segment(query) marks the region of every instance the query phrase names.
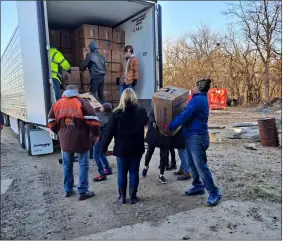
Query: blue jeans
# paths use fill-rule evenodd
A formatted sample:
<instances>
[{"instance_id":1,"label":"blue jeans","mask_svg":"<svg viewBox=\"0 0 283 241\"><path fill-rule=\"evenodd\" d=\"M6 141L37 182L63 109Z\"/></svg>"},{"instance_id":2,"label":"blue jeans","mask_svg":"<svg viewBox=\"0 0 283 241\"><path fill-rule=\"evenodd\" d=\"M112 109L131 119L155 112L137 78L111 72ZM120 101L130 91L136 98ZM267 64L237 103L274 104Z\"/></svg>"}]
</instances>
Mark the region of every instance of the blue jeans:
<instances>
[{"instance_id":1,"label":"blue jeans","mask_svg":"<svg viewBox=\"0 0 283 241\"><path fill-rule=\"evenodd\" d=\"M126 189L127 187L127 181L128 171L129 173L129 188L134 190L137 191L139 183L139 170L141 158L141 156L137 157L131 157L127 158L117 157L118 177L118 188L121 189Z\"/></svg>"},{"instance_id":2,"label":"blue jeans","mask_svg":"<svg viewBox=\"0 0 283 241\"><path fill-rule=\"evenodd\" d=\"M205 134L201 135L195 135L189 136L186 140L186 147L188 158L188 162L191 172L193 180L193 186L199 187L201 188L205 187L210 195L212 194L216 194L218 190L219 189L215 186L211 171L210 170L207 164L207 159L206 150L208 149L209 145L209 136L208 134Z\"/></svg>"},{"instance_id":3,"label":"blue jeans","mask_svg":"<svg viewBox=\"0 0 283 241\"><path fill-rule=\"evenodd\" d=\"M101 140L100 138L98 142L94 144L93 149L93 157L95 161L98 168L98 173L102 175L105 175L104 169L111 171L113 171L112 170L109 165L109 163L106 157L102 151L101 150Z\"/></svg>"},{"instance_id":4,"label":"blue jeans","mask_svg":"<svg viewBox=\"0 0 283 241\"><path fill-rule=\"evenodd\" d=\"M189 168L188 162L186 149L178 149L178 154L181 161L181 163L180 167L183 168L184 173L186 174L190 173Z\"/></svg>"},{"instance_id":5,"label":"blue jeans","mask_svg":"<svg viewBox=\"0 0 283 241\"><path fill-rule=\"evenodd\" d=\"M82 153L78 153L79 172L78 189L78 193L84 193L88 191L88 181L89 161L89 151ZM73 191L74 183L73 165L74 157L74 153L64 152L62 152L63 161L63 165L64 185L64 190L65 192L69 192Z\"/></svg>"},{"instance_id":6,"label":"blue jeans","mask_svg":"<svg viewBox=\"0 0 283 241\"><path fill-rule=\"evenodd\" d=\"M120 93L120 97L122 95L123 91L127 88L132 88L135 92L135 86L134 86L131 84L127 85L124 83L125 84L121 84L119 85Z\"/></svg>"},{"instance_id":7,"label":"blue jeans","mask_svg":"<svg viewBox=\"0 0 283 241\"><path fill-rule=\"evenodd\" d=\"M57 100L61 99L61 95L62 97L60 87L60 83L57 79L53 78L53 87L55 94L56 101L59 101Z\"/></svg>"}]
</instances>

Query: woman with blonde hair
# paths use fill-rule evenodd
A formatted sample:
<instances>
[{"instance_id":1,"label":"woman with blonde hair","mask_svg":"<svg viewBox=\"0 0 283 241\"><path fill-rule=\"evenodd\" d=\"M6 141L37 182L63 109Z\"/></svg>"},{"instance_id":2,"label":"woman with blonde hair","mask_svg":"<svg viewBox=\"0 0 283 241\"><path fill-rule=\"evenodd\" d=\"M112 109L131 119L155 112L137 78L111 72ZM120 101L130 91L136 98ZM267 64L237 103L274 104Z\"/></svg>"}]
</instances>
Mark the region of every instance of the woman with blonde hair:
<instances>
[{"instance_id":1,"label":"woman with blonde hair","mask_svg":"<svg viewBox=\"0 0 283 241\"><path fill-rule=\"evenodd\" d=\"M137 195L139 180L139 170L141 158L145 151L144 144L144 126L147 124L148 120L147 114L145 109L139 106L136 94L133 89L128 88L123 91L118 107L113 112L110 118L103 136L101 147L103 152L106 152L109 145L114 136L114 146L113 155L117 157L118 177L119 200L122 204L126 203L127 177L129 171L129 191L130 203L133 204L138 201Z\"/></svg>"}]
</instances>

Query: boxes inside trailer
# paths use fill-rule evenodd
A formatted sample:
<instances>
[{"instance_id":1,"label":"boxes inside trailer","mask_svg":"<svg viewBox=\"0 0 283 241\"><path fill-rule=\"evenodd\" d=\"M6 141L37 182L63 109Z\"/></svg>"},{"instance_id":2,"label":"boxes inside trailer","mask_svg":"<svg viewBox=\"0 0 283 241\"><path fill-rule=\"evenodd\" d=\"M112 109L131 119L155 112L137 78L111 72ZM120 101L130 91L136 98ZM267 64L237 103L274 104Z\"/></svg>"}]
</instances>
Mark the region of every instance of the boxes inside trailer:
<instances>
[{"instance_id":1,"label":"boxes inside trailer","mask_svg":"<svg viewBox=\"0 0 283 241\"><path fill-rule=\"evenodd\" d=\"M97 44L99 53L105 57L106 65L106 69L104 93L105 101L116 105L120 98L119 93L119 89L116 83L116 79L120 70L120 64L123 60L124 56L125 40L125 32L112 29L112 28L101 26L85 24L71 31L65 29L49 30L50 45L55 47L61 52L72 67L71 73L63 72L62 79L64 89L69 84L74 84L78 86L81 93L90 92L90 77L88 69L82 72L78 68L84 60L89 52L89 44L94 40Z\"/></svg>"}]
</instances>

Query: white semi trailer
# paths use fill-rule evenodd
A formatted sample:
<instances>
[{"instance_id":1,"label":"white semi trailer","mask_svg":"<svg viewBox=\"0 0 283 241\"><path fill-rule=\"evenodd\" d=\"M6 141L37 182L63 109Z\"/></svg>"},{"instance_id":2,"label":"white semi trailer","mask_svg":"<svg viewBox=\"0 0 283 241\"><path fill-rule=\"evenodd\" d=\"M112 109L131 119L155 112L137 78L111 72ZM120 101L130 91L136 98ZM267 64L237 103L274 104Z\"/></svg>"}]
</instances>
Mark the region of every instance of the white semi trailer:
<instances>
[{"instance_id":1,"label":"white semi trailer","mask_svg":"<svg viewBox=\"0 0 283 241\"><path fill-rule=\"evenodd\" d=\"M83 24L92 24L110 27L125 31L126 43L132 45L135 53L140 63L140 78L136 91L141 104L148 109L151 103L152 94L162 85L162 53L161 8L157 1L129 0L127 1L17 1L17 10L18 24L6 48L1 57L1 110L4 115L6 126L10 125L12 129L19 137L20 145L31 155L49 154L53 152L53 141L56 137L47 127L47 119L48 113L55 99L52 83L49 55L49 29L58 28L73 30Z\"/></svg>"}]
</instances>

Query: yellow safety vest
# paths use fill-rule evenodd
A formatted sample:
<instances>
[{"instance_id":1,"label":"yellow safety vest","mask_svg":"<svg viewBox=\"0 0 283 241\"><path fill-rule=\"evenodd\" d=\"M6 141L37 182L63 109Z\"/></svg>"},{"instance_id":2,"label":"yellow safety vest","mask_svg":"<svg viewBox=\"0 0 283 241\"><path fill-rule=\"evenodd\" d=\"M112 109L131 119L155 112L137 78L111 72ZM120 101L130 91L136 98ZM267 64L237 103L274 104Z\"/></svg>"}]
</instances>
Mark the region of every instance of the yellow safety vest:
<instances>
[{"instance_id":1,"label":"yellow safety vest","mask_svg":"<svg viewBox=\"0 0 283 241\"><path fill-rule=\"evenodd\" d=\"M61 83L60 77L61 79L62 77L59 73L59 65L66 71L68 71L71 67L67 60L64 57L62 53L55 48L50 48L49 54L50 53L51 66L52 74L52 78L56 79Z\"/></svg>"}]
</instances>

